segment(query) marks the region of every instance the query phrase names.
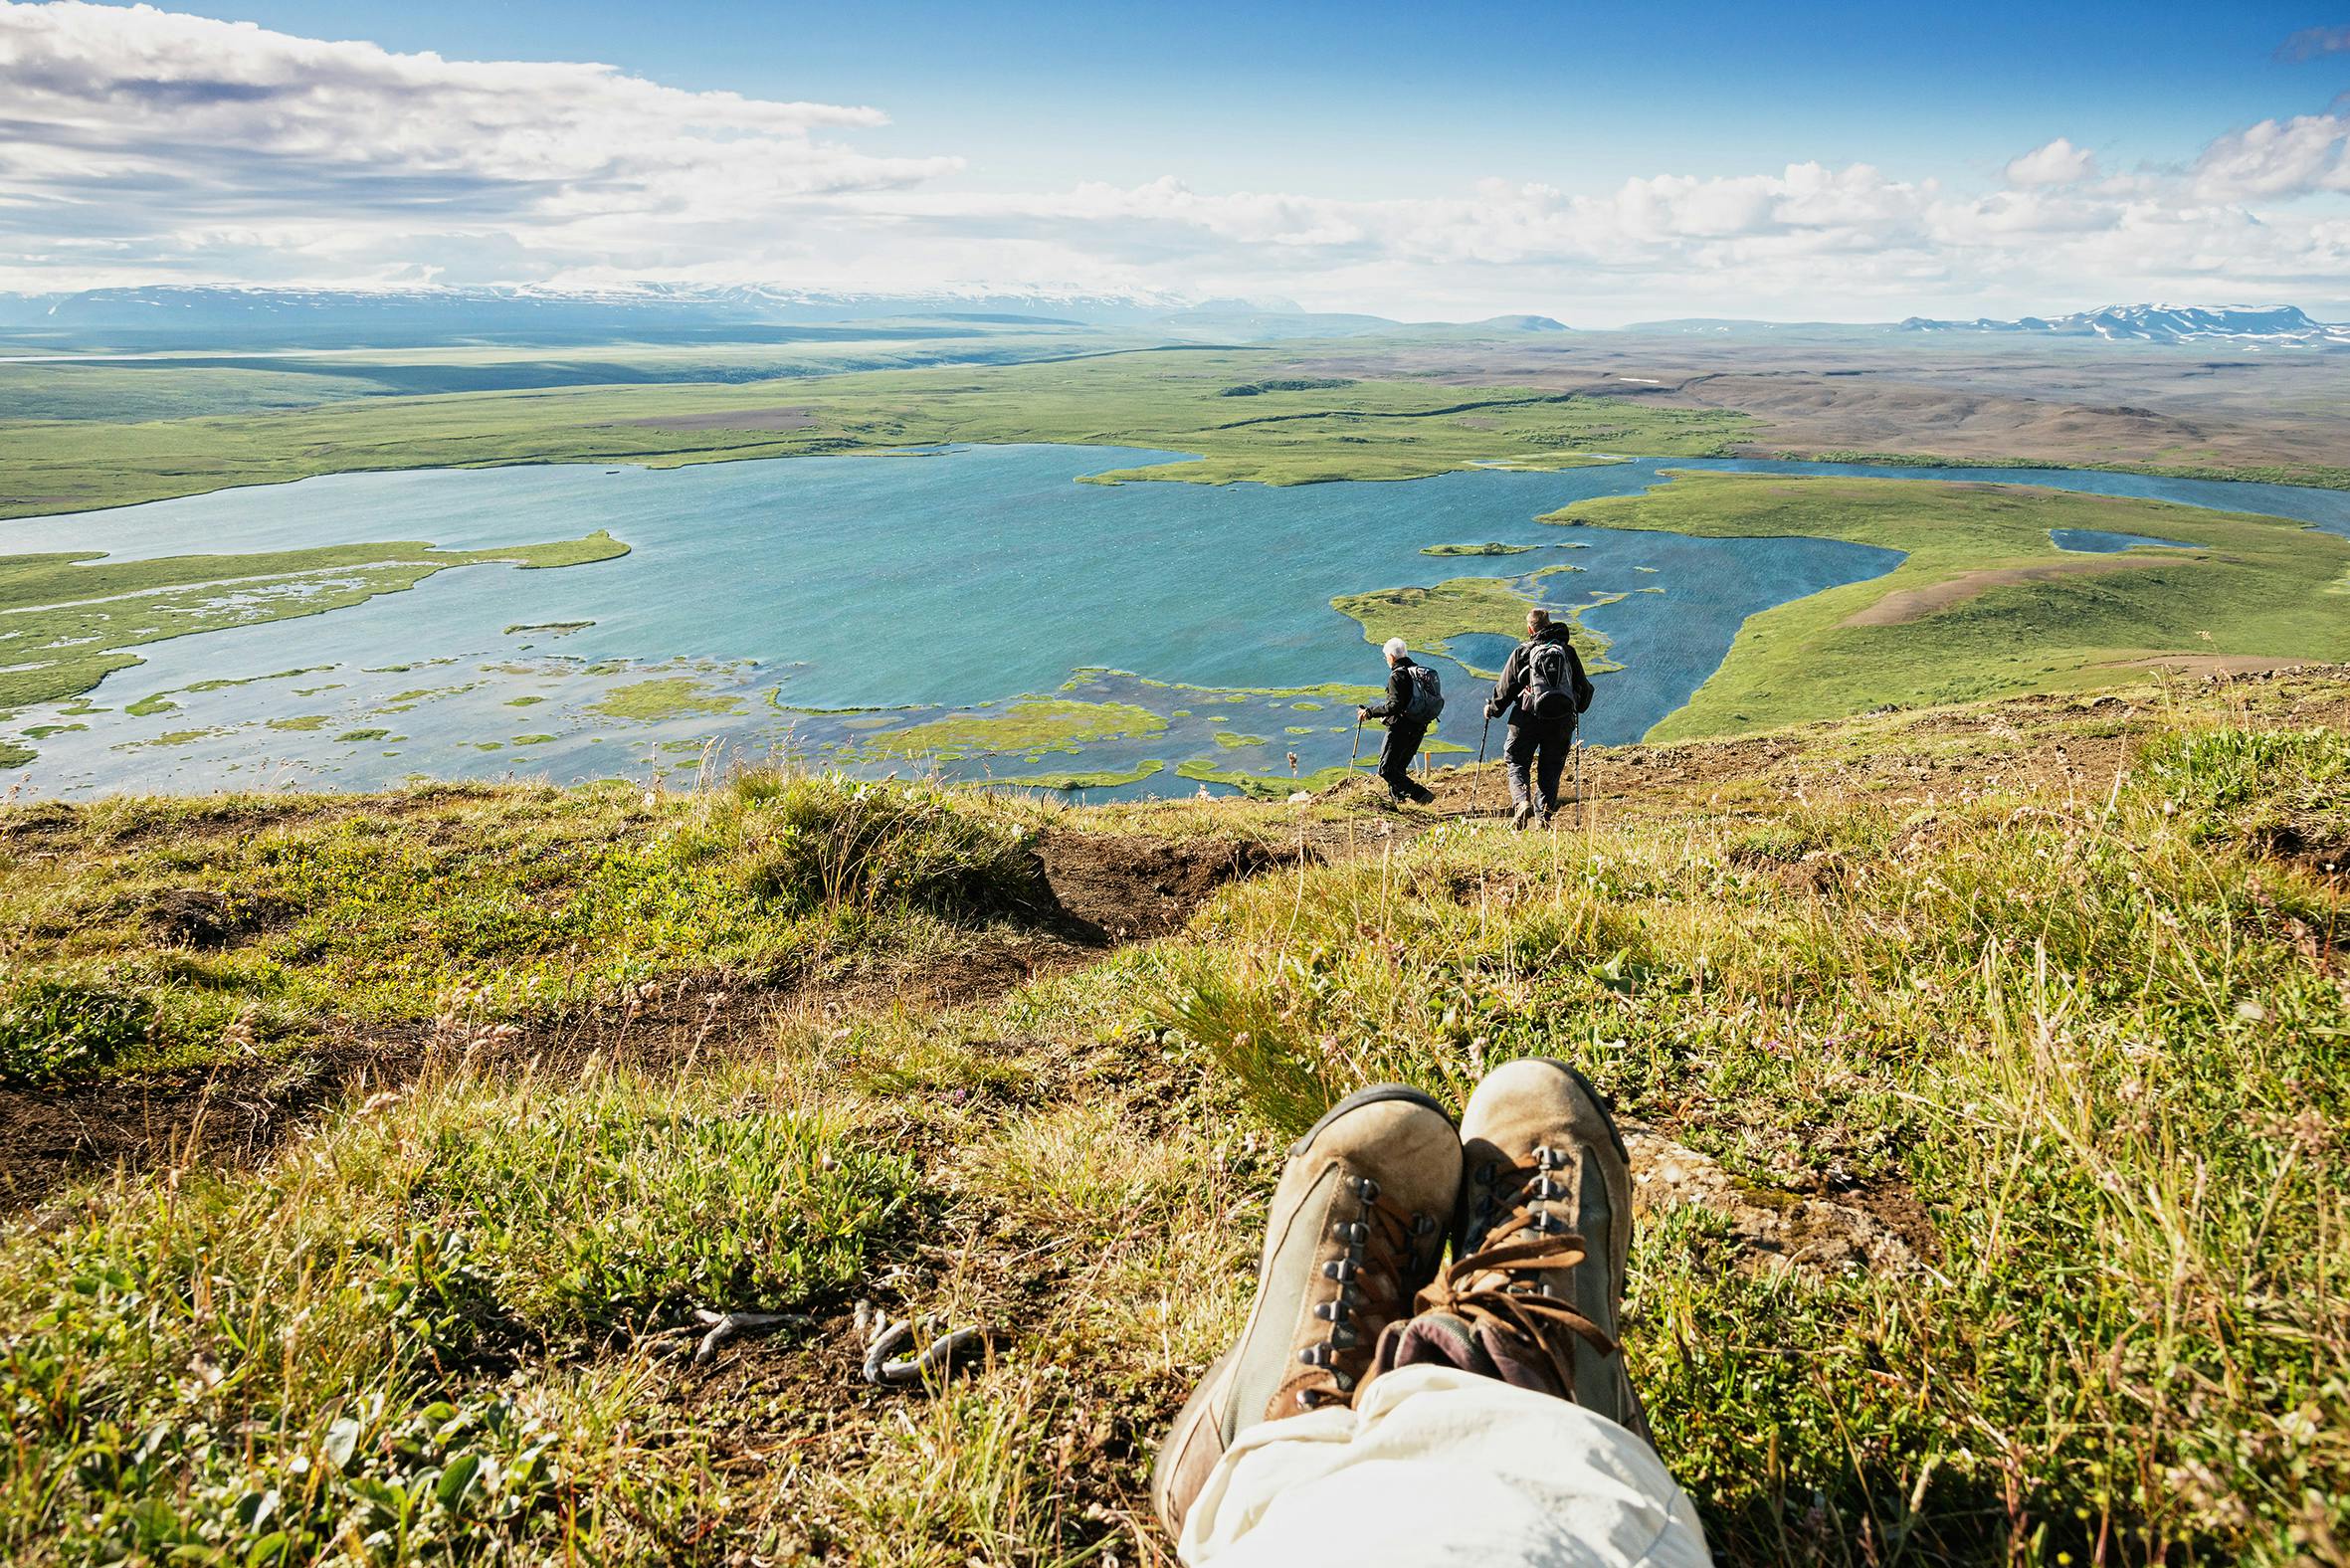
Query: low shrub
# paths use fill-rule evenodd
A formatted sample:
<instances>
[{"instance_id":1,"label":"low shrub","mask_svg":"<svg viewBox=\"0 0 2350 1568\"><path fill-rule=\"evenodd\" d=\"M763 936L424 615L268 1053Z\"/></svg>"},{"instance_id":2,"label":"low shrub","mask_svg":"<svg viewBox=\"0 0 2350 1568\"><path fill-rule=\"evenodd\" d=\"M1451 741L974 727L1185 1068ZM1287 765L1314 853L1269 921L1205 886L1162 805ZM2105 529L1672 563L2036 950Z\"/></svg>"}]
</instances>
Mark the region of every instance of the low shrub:
<instances>
[{"instance_id":1,"label":"low shrub","mask_svg":"<svg viewBox=\"0 0 2350 1568\"><path fill-rule=\"evenodd\" d=\"M102 984L42 977L0 991L0 1084L37 1086L99 1073L147 1040L155 1018L153 1004L139 995Z\"/></svg>"}]
</instances>

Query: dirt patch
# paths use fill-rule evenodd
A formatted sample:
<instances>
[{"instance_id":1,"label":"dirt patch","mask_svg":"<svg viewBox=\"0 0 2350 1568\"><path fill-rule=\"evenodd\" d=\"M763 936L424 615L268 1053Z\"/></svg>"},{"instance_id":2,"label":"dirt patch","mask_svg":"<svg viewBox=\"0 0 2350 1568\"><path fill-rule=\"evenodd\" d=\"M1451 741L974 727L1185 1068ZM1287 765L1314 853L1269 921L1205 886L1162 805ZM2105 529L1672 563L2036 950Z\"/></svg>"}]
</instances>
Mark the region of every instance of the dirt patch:
<instances>
[{"instance_id":1,"label":"dirt patch","mask_svg":"<svg viewBox=\"0 0 2350 1568\"><path fill-rule=\"evenodd\" d=\"M167 888L150 895L140 912L144 923L160 939L202 950L220 950L250 939L285 921L290 911L278 900L262 898L237 898L215 890L198 888Z\"/></svg>"},{"instance_id":2,"label":"dirt patch","mask_svg":"<svg viewBox=\"0 0 2350 1568\"><path fill-rule=\"evenodd\" d=\"M2100 575L2164 563L2122 556L1969 571L1924 587L1894 591L1840 623L1844 627L1872 627L1906 624L1972 599L1993 588L2012 585L2049 582L2076 576Z\"/></svg>"},{"instance_id":3,"label":"dirt patch","mask_svg":"<svg viewBox=\"0 0 2350 1568\"><path fill-rule=\"evenodd\" d=\"M1080 937L1098 944L1154 938L1178 928L1214 891L1232 881L1296 861L1298 851L1277 849L1258 842L1162 841L1059 831L1047 835L1040 849L1051 887Z\"/></svg>"},{"instance_id":4,"label":"dirt patch","mask_svg":"<svg viewBox=\"0 0 2350 1568\"><path fill-rule=\"evenodd\" d=\"M1759 1190L1738 1184L1717 1162L1644 1124L1628 1121L1621 1125L1632 1164L1636 1210L1654 1212L1693 1204L1723 1217L1747 1251L1746 1266L1762 1274L1831 1275L1860 1272L1900 1274L1920 1270L1920 1252L1933 1252L1933 1231L1921 1205L1908 1192L1839 1194L1835 1199Z\"/></svg>"},{"instance_id":5,"label":"dirt patch","mask_svg":"<svg viewBox=\"0 0 2350 1568\"><path fill-rule=\"evenodd\" d=\"M803 407L774 407L693 414L644 417L621 422L631 427L679 431L740 430L773 432L814 428L817 422L810 409Z\"/></svg>"},{"instance_id":6,"label":"dirt patch","mask_svg":"<svg viewBox=\"0 0 2350 1568\"><path fill-rule=\"evenodd\" d=\"M362 1072L353 1057L321 1054L291 1064L239 1066L204 1075L34 1090L0 1088L0 1212L30 1206L74 1176L121 1167L134 1169L202 1163L239 1164L264 1156L315 1110L342 1093Z\"/></svg>"},{"instance_id":7,"label":"dirt patch","mask_svg":"<svg viewBox=\"0 0 2350 1568\"><path fill-rule=\"evenodd\" d=\"M2272 673L2304 668L2297 662L2249 656L2203 655L2165 655L2123 662L2109 668L2160 669L2175 673L2202 676L2226 676Z\"/></svg>"}]
</instances>

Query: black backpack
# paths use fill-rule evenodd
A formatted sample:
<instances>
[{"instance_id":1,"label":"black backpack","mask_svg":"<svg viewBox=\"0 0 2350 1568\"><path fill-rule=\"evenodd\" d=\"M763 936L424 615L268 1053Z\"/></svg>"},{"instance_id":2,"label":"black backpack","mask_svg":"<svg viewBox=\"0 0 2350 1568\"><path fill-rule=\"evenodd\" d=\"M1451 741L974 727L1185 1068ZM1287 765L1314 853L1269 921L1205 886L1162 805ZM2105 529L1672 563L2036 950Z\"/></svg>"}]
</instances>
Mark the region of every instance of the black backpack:
<instances>
[{"instance_id":1,"label":"black backpack","mask_svg":"<svg viewBox=\"0 0 2350 1568\"><path fill-rule=\"evenodd\" d=\"M1441 715L1445 703L1438 672L1425 666L1413 665L1408 670L1411 686L1410 697L1400 716L1412 722L1433 725Z\"/></svg>"},{"instance_id":2,"label":"black backpack","mask_svg":"<svg viewBox=\"0 0 2350 1568\"><path fill-rule=\"evenodd\" d=\"M1563 642L1538 640L1526 643L1526 693L1520 704L1531 713L1547 717L1571 715L1578 711L1571 675L1569 655Z\"/></svg>"}]
</instances>

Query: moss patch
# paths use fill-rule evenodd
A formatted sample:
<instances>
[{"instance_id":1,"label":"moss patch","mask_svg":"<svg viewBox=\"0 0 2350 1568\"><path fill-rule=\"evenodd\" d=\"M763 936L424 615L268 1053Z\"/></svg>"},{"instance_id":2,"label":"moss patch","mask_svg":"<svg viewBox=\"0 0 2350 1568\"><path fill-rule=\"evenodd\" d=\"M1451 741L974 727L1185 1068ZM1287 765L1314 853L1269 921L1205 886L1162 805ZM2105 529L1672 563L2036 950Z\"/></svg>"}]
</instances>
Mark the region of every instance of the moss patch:
<instances>
[{"instance_id":1,"label":"moss patch","mask_svg":"<svg viewBox=\"0 0 2350 1568\"><path fill-rule=\"evenodd\" d=\"M876 734L863 743L860 754L871 757L929 757L941 760L990 755L1035 755L1047 752L1076 752L1085 743L1155 734L1164 731L1167 721L1148 710L1128 703L1079 701L1063 698L1031 698L1014 702L999 712L973 711Z\"/></svg>"},{"instance_id":2,"label":"moss patch","mask_svg":"<svg viewBox=\"0 0 2350 1568\"><path fill-rule=\"evenodd\" d=\"M740 697L712 692L704 682L688 677L666 677L614 687L595 703L589 704L589 711L611 717L641 722L731 713L739 707Z\"/></svg>"}]
</instances>

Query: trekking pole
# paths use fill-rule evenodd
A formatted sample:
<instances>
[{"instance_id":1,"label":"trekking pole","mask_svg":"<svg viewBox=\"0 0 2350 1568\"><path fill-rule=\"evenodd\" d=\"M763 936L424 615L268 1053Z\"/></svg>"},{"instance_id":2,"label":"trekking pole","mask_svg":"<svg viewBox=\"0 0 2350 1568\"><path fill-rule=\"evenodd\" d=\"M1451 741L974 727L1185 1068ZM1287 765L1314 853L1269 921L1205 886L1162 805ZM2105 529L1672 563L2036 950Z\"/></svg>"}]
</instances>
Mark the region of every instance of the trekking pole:
<instances>
[{"instance_id":1,"label":"trekking pole","mask_svg":"<svg viewBox=\"0 0 2350 1568\"><path fill-rule=\"evenodd\" d=\"M1355 768L1359 760L1359 751L1360 739L1364 721L1359 712L1354 732L1353 746L1350 752L1350 759L1349 766L1350 772Z\"/></svg>"},{"instance_id":2,"label":"trekking pole","mask_svg":"<svg viewBox=\"0 0 2350 1568\"><path fill-rule=\"evenodd\" d=\"M1491 715L1489 711L1484 715L1483 727L1480 732L1480 742L1478 750L1478 767L1480 771L1485 762L1491 719Z\"/></svg>"}]
</instances>

